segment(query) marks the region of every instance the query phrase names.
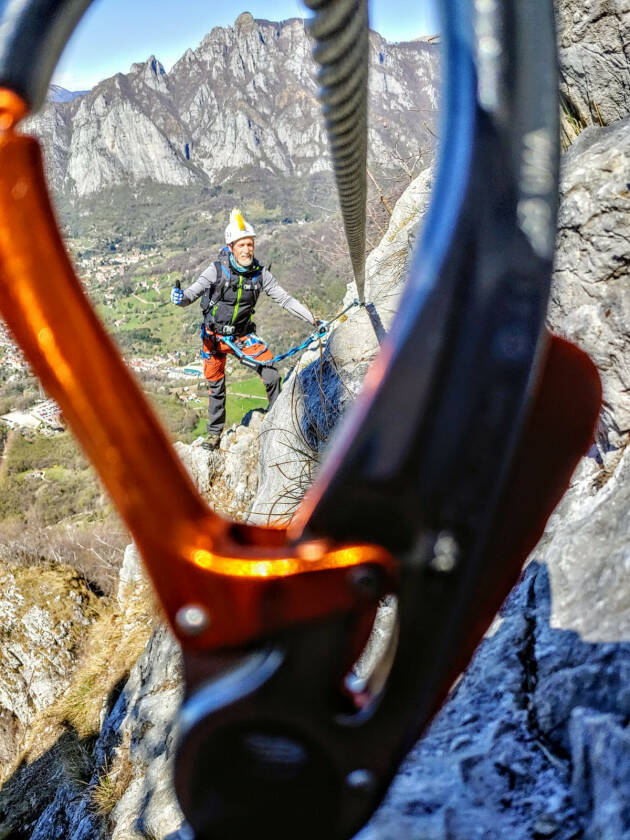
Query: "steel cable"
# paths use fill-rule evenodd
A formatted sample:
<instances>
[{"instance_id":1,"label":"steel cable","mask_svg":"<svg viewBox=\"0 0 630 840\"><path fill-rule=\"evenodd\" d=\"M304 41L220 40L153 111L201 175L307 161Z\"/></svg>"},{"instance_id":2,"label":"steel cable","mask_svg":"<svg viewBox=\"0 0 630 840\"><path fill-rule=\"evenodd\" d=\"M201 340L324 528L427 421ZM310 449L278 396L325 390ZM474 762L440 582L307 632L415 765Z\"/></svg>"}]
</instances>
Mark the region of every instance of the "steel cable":
<instances>
[{"instance_id":1,"label":"steel cable","mask_svg":"<svg viewBox=\"0 0 630 840\"><path fill-rule=\"evenodd\" d=\"M365 266L367 178L367 129L369 36L367 0L305 0L305 5L316 14L307 24L307 29L315 41L313 55L319 66L317 80L320 87L318 97L322 105L345 231L359 297L363 301Z\"/></svg>"}]
</instances>

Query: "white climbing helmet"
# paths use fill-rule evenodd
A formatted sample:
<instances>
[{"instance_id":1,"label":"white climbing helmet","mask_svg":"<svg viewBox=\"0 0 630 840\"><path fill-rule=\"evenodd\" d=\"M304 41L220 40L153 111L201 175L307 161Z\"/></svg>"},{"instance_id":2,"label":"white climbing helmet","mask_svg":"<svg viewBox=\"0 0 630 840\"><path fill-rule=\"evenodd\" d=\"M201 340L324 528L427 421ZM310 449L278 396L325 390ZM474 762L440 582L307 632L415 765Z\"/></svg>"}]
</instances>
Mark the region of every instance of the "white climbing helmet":
<instances>
[{"instance_id":1,"label":"white climbing helmet","mask_svg":"<svg viewBox=\"0 0 630 840\"><path fill-rule=\"evenodd\" d=\"M225 230L225 241L227 246L244 237L250 237L254 238L256 234L253 227L245 220L240 210L235 208L231 211L230 220Z\"/></svg>"}]
</instances>

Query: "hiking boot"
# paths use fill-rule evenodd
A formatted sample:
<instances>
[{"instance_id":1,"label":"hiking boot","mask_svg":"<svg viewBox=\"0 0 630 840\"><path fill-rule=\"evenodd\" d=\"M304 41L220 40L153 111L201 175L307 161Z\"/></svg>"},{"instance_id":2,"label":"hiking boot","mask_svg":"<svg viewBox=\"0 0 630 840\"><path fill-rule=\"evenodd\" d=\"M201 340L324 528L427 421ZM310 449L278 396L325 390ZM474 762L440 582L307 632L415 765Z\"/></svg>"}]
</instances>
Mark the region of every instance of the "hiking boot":
<instances>
[{"instance_id":1,"label":"hiking boot","mask_svg":"<svg viewBox=\"0 0 630 840\"><path fill-rule=\"evenodd\" d=\"M216 450L219 446L221 437L221 433L214 434L208 435L201 445L204 449L212 451Z\"/></svg>"}]
</instances>

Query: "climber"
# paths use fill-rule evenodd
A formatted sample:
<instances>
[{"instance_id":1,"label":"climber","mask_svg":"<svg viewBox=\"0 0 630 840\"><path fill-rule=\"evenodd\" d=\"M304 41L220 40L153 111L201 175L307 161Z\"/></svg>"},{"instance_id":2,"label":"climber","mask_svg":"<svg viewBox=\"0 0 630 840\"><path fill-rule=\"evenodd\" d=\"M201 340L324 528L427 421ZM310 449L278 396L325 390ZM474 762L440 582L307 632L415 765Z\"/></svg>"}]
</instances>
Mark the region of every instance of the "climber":
<instances>
[{"instance_id":1,"label":"climber","mask_svg":"<svg viewBox=\"0 0 630 840\"><path fill-rule=\"evenodd\" d=\"M255 335L256 326L253 321L254 309L261 291L265 291L274 301L294 315L317 326L319 322L303 305L281 288L274 276L254 258L255 231L236 207L231 213L229 223L225 230L225 246L219 254L219 259L209 265L187 289L172 288L171 303L185 307L200 297L204 320L202 328L204 367L204 375L209 385L209 400L207 436L202 446L207 449L216 449L219 445L226 414L225 366L227 353L235 355L233 350L221 340L228 335L247 356L254 356L261 361L269 361L274 357L265 343ZM256 370L264 382L269 408L273 405L280 391L280 376L276 367L260 365Z\"/></svg>"}]
</instances>

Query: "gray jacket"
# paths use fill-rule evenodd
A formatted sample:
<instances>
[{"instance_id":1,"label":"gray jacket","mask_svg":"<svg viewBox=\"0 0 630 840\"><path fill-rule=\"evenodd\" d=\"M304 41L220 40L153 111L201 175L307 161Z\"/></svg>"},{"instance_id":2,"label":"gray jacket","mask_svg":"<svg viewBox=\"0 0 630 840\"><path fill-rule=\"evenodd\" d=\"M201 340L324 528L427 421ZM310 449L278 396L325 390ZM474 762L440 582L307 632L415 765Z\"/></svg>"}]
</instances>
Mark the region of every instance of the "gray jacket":
<instances>
[{"instance_id":1,"label":"gray jacket","mask_svg":"<svg viewBox=\"0 0 630 840\"><path fill-rule=\"evenodd\" d=\"M262 274L262 290L277 303L292 314L312 324L316 323L308 309L284 290L270 271L264 267ZM184 292L183 306L187 306L202 296L205 291L217 283L217 274L214 261L201 274Z\"/></svg>"}]
</instances>

